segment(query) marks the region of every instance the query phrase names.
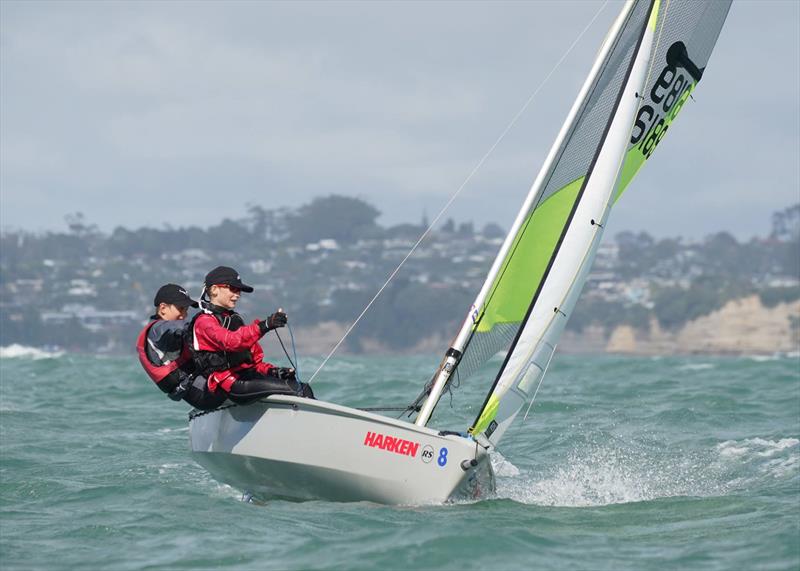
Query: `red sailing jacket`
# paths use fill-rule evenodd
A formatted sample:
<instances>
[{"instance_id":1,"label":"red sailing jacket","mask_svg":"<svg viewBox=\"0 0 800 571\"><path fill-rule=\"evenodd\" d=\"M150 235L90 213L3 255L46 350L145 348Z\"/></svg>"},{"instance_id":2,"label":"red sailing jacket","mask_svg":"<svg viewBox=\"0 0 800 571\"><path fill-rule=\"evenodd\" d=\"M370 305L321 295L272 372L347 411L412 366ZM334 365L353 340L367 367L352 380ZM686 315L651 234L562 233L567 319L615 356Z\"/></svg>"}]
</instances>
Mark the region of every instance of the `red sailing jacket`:
<instances>
[{"instance_id":1,"label":"red sailing jacket","mask_svg":"<svg viewBox=\"0 0 800 571\"><path fill-rule=\"evenodd\" d=\"M222 326L214 315L205 313L197 316L194 323L193 334L193 345L195 351L206 351L226 353L235 353L249 350L252 355L252 359L231 368L211 373L208 377L208 387L214 393L219 385L224 391L229 392L231 386L238 378L237 373L248 370L254 370L261 374L266 375L275 366L263 361L264 352L258 342L262 335L257 319L249 325L244 325L233 331L229 330Z\"/></svg>"},{"instance_id":2,"label":"red sailing jacket","mask_svg":"<svg viewBox=\"0 0 800 571\"><path fill-rule=\"evenodd\" d=\"M179 358L165 365L159 365L153 364L147 356L146 351L147 336L150 329L157 321L153 320L144 327L140 333L137 339L136 345L140 363L147 374L163 392L169 393L176 387L179 382L176 375L170 375L188 362L191 357L187 347L185 347Z\"/></svg>"}]
</instances>

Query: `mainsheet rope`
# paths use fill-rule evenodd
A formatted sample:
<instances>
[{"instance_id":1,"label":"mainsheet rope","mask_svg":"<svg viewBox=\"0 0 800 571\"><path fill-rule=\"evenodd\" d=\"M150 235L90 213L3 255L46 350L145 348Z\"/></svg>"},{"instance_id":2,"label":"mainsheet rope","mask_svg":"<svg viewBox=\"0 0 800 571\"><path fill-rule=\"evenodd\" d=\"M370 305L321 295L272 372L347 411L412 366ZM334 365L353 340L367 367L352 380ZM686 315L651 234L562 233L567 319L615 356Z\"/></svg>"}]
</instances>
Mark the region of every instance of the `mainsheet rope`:
<instances>
[{"instance_id":1,"label":"mainsheet rope","mask_svg":"<svg viewBox=\"0 0 800 571\"><path fill-rule=\"evenodd\" d=\"M500 135L483 156L415 243L356 319L348 328L342 337L332 349L309 379L309 384L324 367L377 299L421 243L428 235L439 220L449 208L469 182L527 109L541 90L547 83L602 12L610 0L605 0L599 9L539 85L533 92Z\"/></svg>"}]
</instances>

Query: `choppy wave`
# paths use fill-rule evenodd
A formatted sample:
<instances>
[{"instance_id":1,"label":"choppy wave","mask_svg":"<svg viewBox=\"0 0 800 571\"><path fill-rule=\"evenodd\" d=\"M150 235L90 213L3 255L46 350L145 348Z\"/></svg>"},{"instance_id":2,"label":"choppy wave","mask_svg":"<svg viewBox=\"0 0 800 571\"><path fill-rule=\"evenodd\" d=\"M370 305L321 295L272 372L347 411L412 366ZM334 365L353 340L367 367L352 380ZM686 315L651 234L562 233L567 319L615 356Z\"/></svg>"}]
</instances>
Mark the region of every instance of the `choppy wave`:
<instances>
[{"instance_id":1,"label":"choppy wave","mask_svg":"<svg viewBox=\"0 0 800 571\"><path fill-rule=\"evenodd\" d=\"M668 457L646 450L624 449L604 445L594 446L587 450L576 450L570 453L566 464L557 468L550 474L540 478L529 475L507 482L498 482L498 495L529 504L568 507L585 507L648 501L663 497L716 495L725 492L721 485L697 472L697 458L682 458Z\"/></svg>"},{"instance_id":2,"label":"choppy wave","mask_svg":"<svg viewBox=\"0 0 800 571\"><path fill-rule=\"evenodd\" d=\"M496 476L501 478L506 477L512 477L519 476L521 472L516 466L506 459L503 455L498 452L493 452L490 458L493 470Z\"/></svg>"},{"instance_id":3,"label":"choppy wave","mask_svg":"<svg viewBox=\"0 0 800 571\"><path fill-rule=\"evenodd\" d=\"M712 369L716 368L716 365L711 363L688 363L690 364L685 364L678 367L678 370L685 371L698 371Z\"/></svg>"},{"instance_id":4,"label":"choppy wave","mask_svg":"<svg viewBox=\"0 0 800 571\"><path fill-rule=\"evenodd\" d=\"M50 351L38 348L17 344L13 344L8 346L0 347L0 358L7 359L12 358L31 359L35 360L44 359L57 358L62 356L66 353L60 350Z\"/></svg>"},{"instance_id":5,"label":"choppy wave","mask_svg":"<svg viewBox=\"0 0 800 571\"><path fill-rule=\"evenodd\" d=\"M800 472L800 441L796 438L784 438L777 440L769 440L761 438L752 438L739 441L729 440L718 444L716 449L722 462L734 463L741 467L750 468L751 472L776 478L782 478Z\"/></svg>"},{"instance_id":6,"label":"choppy wave","mask_svg":"<svg viewBox=\"0 0 800 571\"><path fill-rule=\"evenodd\" d=\"M184 432L188 432L190 427L186 426L188 427L172 428L162 428L157 431L160 434L179 433Z\"/></svg>"},{"instance_id":7,"label":"choppy wave","mask_svg":"<svg viewBox=\"0 0 800 571\"><path fill-rule=\"evenodd\" d=\"M790 352L788 353L777 353L770 355L746 355L742 357L751 361L760 363L773 361L792 360L796 360L800 357L800 353L796 352Z\"/></svg>"},{"instance_id":8,"label":"choppy wave","mask_svg":"<svg viewBox=\"0 0 800 571\"><path fill-rule=\"evenodd\" d=\"M720 443L706 453L678 454L641 446L590 445L585 448L573 450L568 456L567 462L544 476L519 471L502 457L493 462L498 480L497 496L529 504L565 507L585 507L648 501L660 498L684 496L703 497L724 495L763 478L783 478L800 473L800 440L793 438L774 440L752 438L739 441L730 440Z\"/></svg>"},{"instance_id":9,"label":"choppy wave","mask_svg":"<svg viewBox=\"0 0 800 571\"><path fill-rule=\"evenodd\" d=\"M509 429L504 453L493 458L499 491L489 497L441 507L392 507L361 503L268 501L263 509L241 503L242 490L220 483L194 461L187 448L186 405L170 401L146 384L136 358L102 358L68 352L63 358L41 361L13 358L0 361L0 405L3 523L0 544L4 569L180 568L192 564L236 571L268 566L284 569L387 569L411 566L440 569L530 569L532 551L541 569L595 569L602 571L677 569L800 569L800 546L797 542L797 492L800 481L800 429L797 424L800 371L795 361L780 360L757 363L731 358L649 358L561 356L548 375L534 422ZM324 400L365 405L404 402L417 391L439 356L424 355L408 357L342 357L342 370L363 367L356 375L324 373L319 393ZM663 382L666 368L711 362L717 368L692 372L692 383ZM465 382L453 399L482 402L484 387ZM448 406L440 406L441 427L462 427ZM252 536L253 541L231 543L221 529ZM185 525L211 512L215 525ZM497 543L496 553L480 548L486 537ZM308 360L307 372L322 360ZM465 407L470 422L476 411ZM420 375L420 386L407 377Z\"/></svg>"},{"instance_id":10,"label":"choppy wave","mask_svg":"<svg viewBox=\"0 0 800 571\"><path fill-rule=\"evenodd\" d=\"M741 358L756 362L761 362L780 361L785 359L794 360L800 358L800 351L793 351L789 352L777 352L769 355L763 354L754 354L742 355Z\"/></svg>"}]
</instances>

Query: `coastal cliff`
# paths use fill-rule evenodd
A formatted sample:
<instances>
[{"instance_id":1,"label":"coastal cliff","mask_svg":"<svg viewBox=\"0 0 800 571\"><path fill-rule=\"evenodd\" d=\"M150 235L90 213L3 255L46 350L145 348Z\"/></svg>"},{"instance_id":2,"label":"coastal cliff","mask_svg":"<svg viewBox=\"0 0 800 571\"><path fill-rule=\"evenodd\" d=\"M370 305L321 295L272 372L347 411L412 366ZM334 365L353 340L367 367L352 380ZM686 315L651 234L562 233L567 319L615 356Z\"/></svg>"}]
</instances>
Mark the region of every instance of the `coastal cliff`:
<instances>
[{"instance_id":1,"label":"coastal cliff","mask_svg":"<svg viewBox=\"0 0 800 571\"><path fill-rule=\"evenodd\" d=\"M619 326L609 333L605 349L607 353L650 355L677 354L756 354L790 353L800 350L800 301L778 304L773 307L765 307L756 295L728 302L721 309L691 321L675 331L662 331L656 319L651 319L647 331L636 330L629 326Z\"/></svg>"},{"instance_id":2,"label":"coastal cliff","mask_svg":"<svg viewBox=\"0 0 800 571\"><path fill-rule=\"evenodd\" d=\"M559 346L559 350L568 353L608 353L638 355L711 354L759 354L790 353L800 351L800 300L767 308L756 294L728 302L721 309L688 322L683 327L673 330L664 330L655 318L651 318L647 329L638 329L628 325L622 325L609 329L596 325L586 327L580 332L566 331ZM303 354L327 354L347 330L347 325L336 322L325 322L312 327L298 328L296 332L297 349ZM434 352L443 352L449 340L440 335L422 339L406 353ZM361 353L377 354L395 352L375 339L361 345ZM348 352L346 347L341 347L342 352Z\"/></svg>"}]
</instances>

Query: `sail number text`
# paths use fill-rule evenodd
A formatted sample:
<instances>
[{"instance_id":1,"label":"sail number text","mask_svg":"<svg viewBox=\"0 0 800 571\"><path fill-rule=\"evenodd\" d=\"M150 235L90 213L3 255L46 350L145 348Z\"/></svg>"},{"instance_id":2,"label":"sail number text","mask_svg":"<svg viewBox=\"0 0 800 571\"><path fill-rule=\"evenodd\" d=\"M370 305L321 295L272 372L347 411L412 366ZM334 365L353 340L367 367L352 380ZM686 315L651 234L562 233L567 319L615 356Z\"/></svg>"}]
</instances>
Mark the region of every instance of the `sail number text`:
<instances>
[{"instance_id":1,"label":"sail number text","mask_svg":"<svg viewBox=\"0 0 800 571\"><path fill-rule=\"evenodd\" d=\"M675 66L667 64L662 70L649 93L649 98L652 104L643 105L639 110L634 126L630 143L637 146L645 157L649 158L667 131L671 122L677 115L694 89L695 83L682 72L678 71Z\"/></svg>"}]
</instances>

